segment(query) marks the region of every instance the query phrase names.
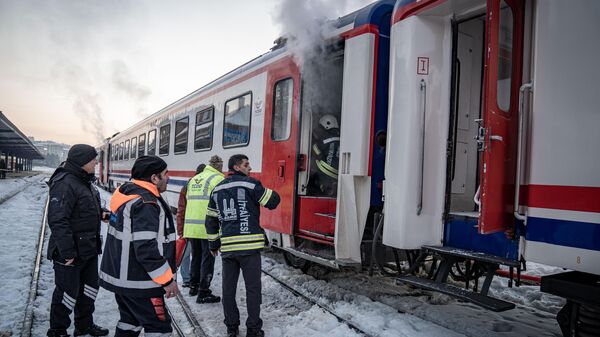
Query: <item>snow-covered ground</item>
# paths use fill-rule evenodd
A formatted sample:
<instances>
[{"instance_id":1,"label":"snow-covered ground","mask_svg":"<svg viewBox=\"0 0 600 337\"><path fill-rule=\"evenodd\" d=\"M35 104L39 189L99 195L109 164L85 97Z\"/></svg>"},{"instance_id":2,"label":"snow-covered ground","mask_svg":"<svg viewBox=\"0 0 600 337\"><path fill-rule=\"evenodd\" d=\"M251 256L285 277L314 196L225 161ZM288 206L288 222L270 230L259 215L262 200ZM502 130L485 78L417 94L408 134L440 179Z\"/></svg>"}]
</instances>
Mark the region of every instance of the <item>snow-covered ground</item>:
<instances>
[{"instance_id":1,"label":"snow-covered ground","mask_svg":"<svg viewBox=\"0 0 600 337\"><path fill-rule=\"evenodd\" d=\"M374 336L561 336L553 316L562 304L562 300L539 292L538 286L523 286L519 288L506 288L506 279L493 280L491 295L518 303L517 309L502 313L489 312L469 303L464 303L443 295L396 285L392 278L368 276L351 272L337 272L313 267L307 275L284 265L278 253L266 253L263 257L263 268L304 294L318 299L319 303ZM47 190L38 175L37 181L0 183L0 191L22 189L24 190L0 206L0 229L4 235L0 236L0 263L3 267L5 278L0 286L0 333L10 331L15 336L19 335L28 293L37 237ZM264 274L262 315L266 336L334 336L360 336L332 315L296 296ZM52 263L44 258L41 268L38 296L34 304L34 317L33 336L44 336L48 326L50 301L53 289L53 276ZM187 288L180 288L203 329L212 337L225 336L221 304L197 304L189 297ZM111 329L111 336L119 317L113 294L101 288L96 302L95 323ZM238 287L238 304L242 316L240 329L243 337L246 313L244 283L241 277ZM221 261L218 257L212 287L215 294L221 295ZM177 321L185 320L175 300L167 300ZM545 266L534 266L540 274L553 270ZM106 205L111 195L101 190ZM107 229L103 223L103 233Z\"/></svg>"}]
</instances>

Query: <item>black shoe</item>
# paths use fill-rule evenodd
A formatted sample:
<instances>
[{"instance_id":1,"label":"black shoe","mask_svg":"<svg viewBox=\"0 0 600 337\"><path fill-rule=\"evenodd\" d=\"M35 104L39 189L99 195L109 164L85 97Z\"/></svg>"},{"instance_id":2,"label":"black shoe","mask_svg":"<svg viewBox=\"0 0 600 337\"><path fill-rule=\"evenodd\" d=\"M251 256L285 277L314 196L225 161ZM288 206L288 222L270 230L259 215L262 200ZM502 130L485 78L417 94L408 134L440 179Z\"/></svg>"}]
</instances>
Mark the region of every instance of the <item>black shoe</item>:
<instances>
[{"instance_id":1,"label":"black shoe","mask_svg":"<svg viewBox=\"0 0 600 337\"><path fill-rule=\"evenodd\" d=\"M196 296L198 293L198 286L196 285L190 285L189 287L190 291L189 289L189 295L192 296Z\"/></svg>"},{"instance_id":2,"label":"black shoe","mask_svg":"<svg viewBox=\"0 0 600 337\"><path fill-rule=\"evenodd\" d=\"M238 328L232 329L228 328L227 331L227 337L237 337L239 332Z\"/></svg>"},{"instance_id":3,"label":"black shoe","mask_svg":"<svg viewBox=\"0 0 600 337\"><path fill-rule=\"evenodd\" d=\"M81 336L85 335L96 336L107 336L109 332L109 330L101 327L95 324L93 324L84 330L81 330L75 329L74 334L74 336Z\"/></svg>"},{"instance_id":4,"label":"black shoe","mask_svg":"<svg viewBox=\"0 0 600 337\"><path fill-rule=\"evenodd\" d=\"M202 304L205 303L216 303L220 302L221 298L212 294L208 294L208 295L202 297L198 296L196 300L196 303Z\"/></svg>"},{"instance_id":5,"label":"black shoe","mask_svg":"<svg viewBox=\"0 0 600 337\"><path fill-rule=\"evenodd\" d=\"M183 282L182 285L183 289L184 288L190 287L190 282Z\"/></svg>"},{"instance_id":6,"label":"black shoe","mask_svg":"<svg viewBox=\"0 0 600 337\"><path fill-rule=\"evenodd\" d=\"M47 337L70 337L66 330L55 329L51 329L47 331Z\"/></svg>"},{"instance_id":7,"label":"black shoe","mask_svg":"<svg viewBox=\"0 0 600 337\"><path fill-rule=\"evenodd\" d=\"M248 330L246 336L247 337L264 337L265 335L264 331L262 330Z\"/></svg>"}]
</instances>

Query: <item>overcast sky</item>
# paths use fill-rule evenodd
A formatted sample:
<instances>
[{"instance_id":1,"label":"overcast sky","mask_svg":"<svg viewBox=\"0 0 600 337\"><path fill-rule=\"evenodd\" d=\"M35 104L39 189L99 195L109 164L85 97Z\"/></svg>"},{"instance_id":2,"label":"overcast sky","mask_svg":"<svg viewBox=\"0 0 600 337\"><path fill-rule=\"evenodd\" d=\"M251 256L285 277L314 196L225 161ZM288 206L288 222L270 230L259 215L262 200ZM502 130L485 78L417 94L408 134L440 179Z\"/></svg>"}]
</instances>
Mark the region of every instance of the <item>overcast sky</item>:
<instances>
[{"instance_id":1,"label":"overcast sky","mask_svg":"<svg viewBox=\"0 0 600 337\"><path fill-rule=\"evenodd\" d=\"M128 127L145 116L158 110L247 61L269 50L273 42L286 28L287 21L299 20L298 15L307 16L305 11L320 11L333 18L367 4L372 0L170 0L0 0L0 110L26 134L40 140L53 140L69 144L80 143L98 144L100 140ZM303 10L287 10L298 6L299 1Z\"/></svg>"}]
</instances>

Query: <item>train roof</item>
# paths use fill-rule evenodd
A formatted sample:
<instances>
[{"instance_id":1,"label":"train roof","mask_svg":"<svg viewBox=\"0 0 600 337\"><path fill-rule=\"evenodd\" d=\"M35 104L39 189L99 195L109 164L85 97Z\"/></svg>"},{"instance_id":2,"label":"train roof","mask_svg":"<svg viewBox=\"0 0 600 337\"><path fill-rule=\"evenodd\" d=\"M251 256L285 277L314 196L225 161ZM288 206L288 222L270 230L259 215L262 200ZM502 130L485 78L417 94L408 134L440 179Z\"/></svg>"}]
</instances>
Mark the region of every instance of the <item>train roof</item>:
<instances>
[{"instance_id":1,"label":"train roof","mask_svg":"<svg viewBox=\"0 0 600 337\"><path fill-rule=\"evenodd\" d=\"M111 139L119 135L126 135L130 130L135 128L156 118L165 112L169 111L190 98L204 92L209 91L255 67L286 53L286 38L279 38L274 41L275 45L267 52L247 62L201 87L188 94L150 115L119 133L112 136ZM369 24L379 25L383 16L394 6L396 0L379 0L369 5L332 21L335 32L338 35L354 28Z\"/></svg>"}]
</instances>

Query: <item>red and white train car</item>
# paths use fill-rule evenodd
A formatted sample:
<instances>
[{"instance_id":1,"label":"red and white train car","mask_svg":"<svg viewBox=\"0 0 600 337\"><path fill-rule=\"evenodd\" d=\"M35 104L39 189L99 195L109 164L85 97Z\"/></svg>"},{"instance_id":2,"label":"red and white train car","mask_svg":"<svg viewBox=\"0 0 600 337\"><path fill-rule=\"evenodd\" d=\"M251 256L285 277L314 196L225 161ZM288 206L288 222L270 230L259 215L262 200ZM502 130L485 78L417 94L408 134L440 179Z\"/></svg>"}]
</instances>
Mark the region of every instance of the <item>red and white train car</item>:
<instances>
[{"instance_id":1,"label":"red and white train car","mask_svg":"<svg viewBox=\"0 0 600 337\"><path fill-rule=\"evenodd\" d=\"M195 167L217 153L226 162L232 154L242 153L248 156L253 170L251 174L281 195L282 203L275 211L263 212L261 222L271 243L287 252L288 258L299 257L296 261L314 260L332 266L343 264L362 264L361 244L369 216L383 207L381 198L384 164L384 150L374 139L384 131L387 118L387 101L389 42L389 30L394 1L389 0L377 2L332 22L313 51L302 56L303 64L299 66L283 39L270 51L182 98L109 139L105 150L107 162L100 167L101 182L113 189L129 179L131 167L136 158L145 154L160 155L168 164L170 179L165 197L172 206L176 205L179 191L194 174ZM310 189L311 179L315 169L311 152L313 133L319 126L320 117L327 114L336 117L340 127L340 171L336 193L326 195Z\"/></svg>"}]
</instances>

